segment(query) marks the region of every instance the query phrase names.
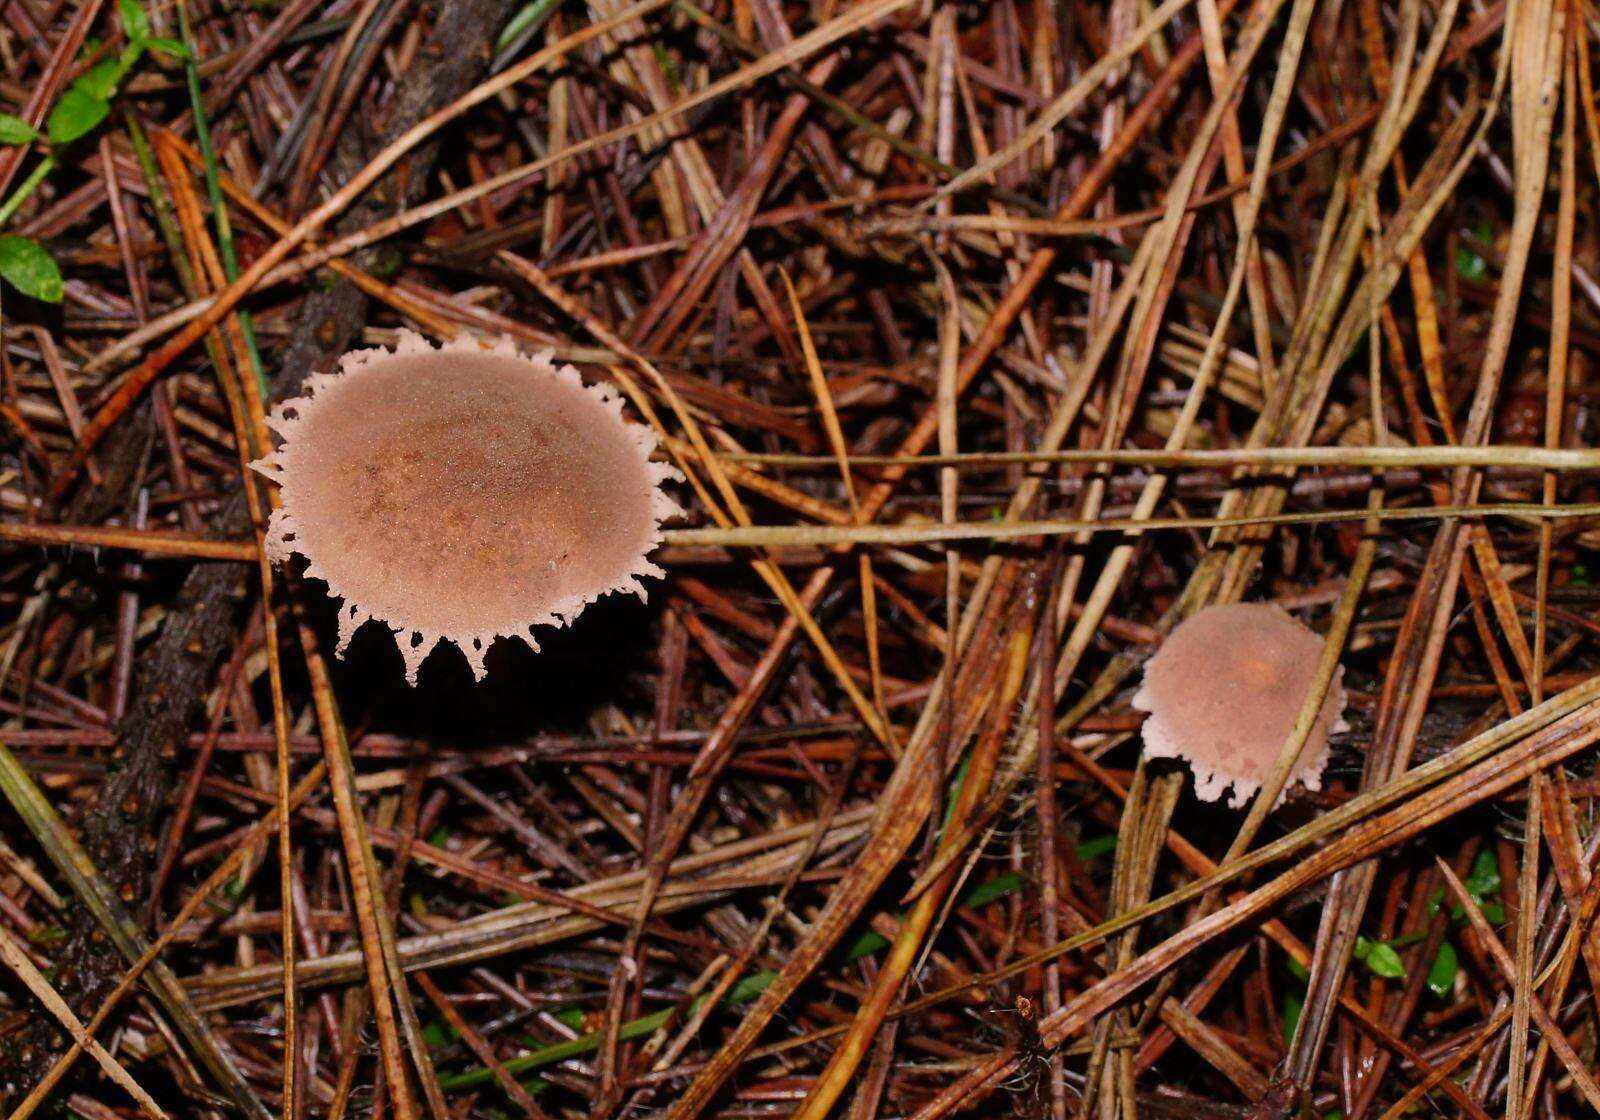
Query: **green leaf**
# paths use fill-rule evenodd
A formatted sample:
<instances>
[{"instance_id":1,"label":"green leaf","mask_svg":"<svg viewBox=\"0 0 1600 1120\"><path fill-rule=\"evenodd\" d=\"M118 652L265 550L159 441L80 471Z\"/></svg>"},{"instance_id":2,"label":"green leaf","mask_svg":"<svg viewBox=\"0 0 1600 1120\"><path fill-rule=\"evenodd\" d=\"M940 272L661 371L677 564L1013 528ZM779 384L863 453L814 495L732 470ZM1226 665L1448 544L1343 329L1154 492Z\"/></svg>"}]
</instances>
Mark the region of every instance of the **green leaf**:
<instances>
[{"instance_id":1,"label":"green leaf","mask_svg":"<svg viewBox=\"0 0 1600 1120\"><path fill-rule=\"evenodd\" d=\"M885 937L873 930L868 930L859 937L846 948L844 954L846 964L877 952L888 946L889 942Z\"/></svg>"},{"instance_id":2,"label":"green leaf","mask_svg":"<svg viewBox=\"0 0 1600 1120\"><path fill-rule=\"evenodd\" d=\"M105 99L94 97L75 85L64 93L50 115L47 126L49 138L53 144L62 145L79 138L97 126L109 114L109 104Z\"/></svg>"},{"instance_id":3,"label":"green leaf","mask_svg":"<svg viewBox=\"0 0 1600 1120\"><path fill-rule=\"evenodd\" d=\"M66 932L63 927L54 925L37 925L28 935L29 942L47 949L57 945L66 939Z\"/></svg>"},{"instance_id":4,"label":"green leaf","mask_svg":"<svg viewBox=\"0 0 1600 1120\"><path fill-rule=\"evenodd\" d=\"M1457 252L1456 265L1458 273L1462 278L1471 281L1480 281L1487 275L1488 269L1487 261L1481 256L1465 246L1459 246Z\"/></svg>"},{"instance_id":5,"label":"green leaf","mask_svg":"<svg viewBox=\"0 0 1600 1120\"><path fill-rule=\"evenodd\" d=\"M187 44L174 39L161 37L153 37L144 41L144 47L179 59L188 60L193 56Z\"/></svg>"},{"instance_id":6,"label":"green leaf","mask_svg":"<svg viewBox=\"0 0 1600 1120\"><path fill-rule=\"evenodd\" d=\"M1459 969L1459 960L1455 949L1449 941L1443 941L1440 946L1438 953L1429 971L1426 981L1427 986L1436 996L1445 997L1452 992Z\"/></svg>"},{"instance_id":7,"label":"green leaf","mask_svg":"<svg viewBox=\"0 0 1600 1120\"><path fill-rule=\"evenodd\" d=\"M1309 972L1307 968L1296 960L1292 958L1286 958L1285 963L1288 972L1303 984L1307 983L1309 979Z\"/></svg>"},{"instance_id":8,"label":"green leaf","mask_svg":"<svg viewBox=\"0 0 1600 1120\"><path fill-rule=\"evenodd\" d=\"M23 294L45 302L60 302L63 297L63 280L57 264L45 249L30 239L14 235L0 237L0 276Z\"/></svg>"},{"instance_id":9,"label":"green leaf","mask_svg":"<svg viewBox=\"0 0 1600 1120\"><path fill-rule=\"evenodd\" d=\"M1402 978L1406 975L1404 965L1394 947L1382 942L1376 942L1371 945L1370 951L1365 960L1367 967L1378 976L1389 978Z\"/></svg>"},{"instance_id":10,"label":"green leaf","mask_svg":"<svg viewBox=\"0 0 1600 1120\"><path fill-rule=\"evenodd\" d=\"M572 1030L581 1030L585 1022L585 1015L582 1009L577 1007L567 1007L555 1013L556 1018Z\"/></svg>"},{"instance_id":11,"label":"green leaf","mask_svg":"<svg viewBox=\"0 0 1600 1120\"><path fill-rule=\"evenodd\" d=\"M0 114L0 144L9 145L22 145L38 138L40 134L23 119L11 114Z\"/></svg>"},{"instance_id":12,"label":"green leaf","mask_svg":"<svg viewBox=\"0 0 1600 1120\"><path fill-rule=\"evenodd\" d=\"M1478 852L1469 875L1463 884L1471 895L1480 901L1486 896L1499 890L1501 883L1497 858L1492 848L1486 846Z\"/></svg>"},{"instance_id":13,"label":"green leaf","mask_svg":"<svg viewBox=\"0 0 1600 1120\"><path fill-rule=\"evenodd\" d=\"M559 5L560 0L532 0L509 21L496 42L496 52L503 51L521 36L529 34L543 24Z\"/></svg>"},{"instance_id":14,"label":"green leaf","mask_svg":"<svg viewBox=\"0 0 1600 1120\"><path fill-rule=\"evenodd\" d=\"M1358 936L1352 951L1353 958L1359 961L1367 961L1372 949L1373 944L1370 940L1363 936Z\"/></svg>"},{"instance_id":15,"label":"green leaf","mask_svg":"<svg viewBox=\"0 0 1600 1120\"><path fill-rule=\"evenodd\" d=\"M964 905L975 908L981 907L1024 888L1025 878L1019 873L1009 873L997 877L979 885L969 892L962 901Z\"/></svg>"},{"instance_id":16,"label":"green leaf","mask_svg":"<svg viewBox=\"0 0 1600 1120\"><path fill-rule=\"evenodd\" d=\"M1283 1021L1284 1041L1285 1047L1291 1043L1303 1009L1303 994L1293 990L1288 990L1284 992L1283 1003Z\"/></svg>"},{"instance_id":17,"label":"green leaf","mask_svg":"<svg viewBox=\"0 0 1600 1120\"><path fill-rule=\"evenodd\" d=\"M735 1004L745 1004L754 1000L769 987L773 980L777 978L778 972L771 970L762 970L742 979L728 994L726 1001Z\"/></svg>"},{"instance_id":18,"label":"green leaf","mask_svg":"<svg viewBox=\"0 0 1600 1120\"><path fill-rule=\"evenodd\" d=\"M131 42L143 44L149 39L150 23L148 15L142 6L134 0L119 0L119 13L124 31Z\"/></svg>"},{"instance_id":19,"label":"green leaf","mask_svg":"<svg viewBox=\"0 0 1600 1120\"><path fill-rule=\"evenodd\" d=\"M1082 862L1088 862L1101 855L1115 850L1117 839L1115 833L1108 833L1101 836L1092 838L1079 844L1076 849L1076 858Z\"/></svg>"},{"instance_id":20,"label":"green leaf","mask_svg":"<svg viewBox=\"0 0 1600 1120\"><path fill-rule=\"evenodd\" d=\"M103 58L73 82L72 89L78 90L89 97L104 101L109 100L114 93L124 73L121 59L116 57Z\"/></svg>"},{"instance_id":21,"label":"green leaf","mask_svg":"<svg viewBox=\"0 0 1600 1120\"><path fill-rule=\"evenodd\" d=\"M1506 914L1503 904L1496 900L1486 900L1480 903L1480 908L1489 924L1497 926L1502 925L1506 922Z\"/></svg>"},{"instance_id":22,"label":"green leaf","mask_svg":"<svg viewBox=\"0 0 1600 1120\"><path fill-rule=\"evenodd\" d=\"M424 1025L421 1031L421 1036L426 1044L431 1048L439 1048L455 1041L459 1036L453 1027L441 1020L435 1019Z\"/></svg>"}]
</instances>

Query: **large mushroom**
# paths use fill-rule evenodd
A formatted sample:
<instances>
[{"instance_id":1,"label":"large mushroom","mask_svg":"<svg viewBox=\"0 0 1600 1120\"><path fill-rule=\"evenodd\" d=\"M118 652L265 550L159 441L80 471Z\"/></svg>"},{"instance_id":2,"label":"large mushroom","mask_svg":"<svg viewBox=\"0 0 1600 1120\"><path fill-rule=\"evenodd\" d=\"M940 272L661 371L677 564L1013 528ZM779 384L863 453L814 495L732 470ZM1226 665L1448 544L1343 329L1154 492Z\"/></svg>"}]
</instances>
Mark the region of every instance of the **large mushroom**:
<instances>
[{"instance_id":1,"label":"large mushroom","mask_svg":"<svg viewBox=\"0 0 1600 1120\"><path fill-rule=\"evenodd\" d=\"M331 595L341 598L338 653L362 623L377 618L394 629L411 684L424 657L441 638L458 645L481 680L485 648L497 637L519 637L535 648L529 627L566 624L600 595L619 590L645 595L640 578L665 574L646 558L659 541L661 520L679 511L660 485L674 470L649 458L657 442L649 429L624 419L621 399L609 385L586 385L573 367L556 365L548 352L524 357L507 338L488 347L468 338L436 348L415 333L401 332L397 347L345 354L336 373L311 377L308 394L278 406L270 420L282 446L253 466L280 485L282 503L269 524L268 551L280 563L296 552L308 559L307 574L326 582Z\"/></svg>"},{"instance_id":2,"label":"large mushroom","mask_svg":"<svg viewBox=\"0 0 1600 1120\"><path fill-rule=\"evenodd\" d=\"M1238 603L1207 607L1178 625L1147 664L1143 684L1133 698L1133 706L1150 714L1143 726L1144 755L1187 760L1193 773L1195 793L1203 801L1217 801L1231 787L1230 805L1237 808L1256 793L1270 775L1312 687L1324 639L1273 604ZM1317 718L1290 773L1290 782L1316 790L1328 760L1330 735L1346 728L1341 717L1345 704L1341 667L1335 674Z\"/></svg>"}]
</instances>

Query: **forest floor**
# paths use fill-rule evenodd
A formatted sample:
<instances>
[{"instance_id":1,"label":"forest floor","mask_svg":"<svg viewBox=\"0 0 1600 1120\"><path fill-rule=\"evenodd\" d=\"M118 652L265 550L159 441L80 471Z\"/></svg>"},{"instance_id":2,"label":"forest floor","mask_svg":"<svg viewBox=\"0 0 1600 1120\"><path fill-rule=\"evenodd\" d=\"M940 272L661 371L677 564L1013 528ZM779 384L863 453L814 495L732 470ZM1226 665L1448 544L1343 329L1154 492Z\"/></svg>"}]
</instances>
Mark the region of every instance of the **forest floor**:
<instances>
[{"instance_id":1,"label":"forest floor","mask_svg":"<svg viewBox=\"0 0 1600 1120\"><path fill-rule=\"evenodd\" d=\"M1600 14L1588 0L810 0L276 0L0 0L0 995L0 1108L20 1117L852 1117L1216 1118L1579 1117L1600 1111L1600 774L1600 487L1600 123L1591 60ZM484 681L444 642L408 687L395 640L374 622L335 657L338 603L300 561L271 564L262 538L278 493L246 465L273 449L262 420L354 348L394 346L402 331L543 350L623 394L681 476L645 597L608 595L566 626L491 647ZM1184 619L1238 601L1275 604L1310 628L1320 655L1266 751L1267 791L1241 808L1200 799L1187 762L1141 755L1145 664ZM1192 679L1246 740L1261 715L1219 644ZM1344 696L1319 789L1283 780L1324 698Z\"/></svg>"}]
</instances>

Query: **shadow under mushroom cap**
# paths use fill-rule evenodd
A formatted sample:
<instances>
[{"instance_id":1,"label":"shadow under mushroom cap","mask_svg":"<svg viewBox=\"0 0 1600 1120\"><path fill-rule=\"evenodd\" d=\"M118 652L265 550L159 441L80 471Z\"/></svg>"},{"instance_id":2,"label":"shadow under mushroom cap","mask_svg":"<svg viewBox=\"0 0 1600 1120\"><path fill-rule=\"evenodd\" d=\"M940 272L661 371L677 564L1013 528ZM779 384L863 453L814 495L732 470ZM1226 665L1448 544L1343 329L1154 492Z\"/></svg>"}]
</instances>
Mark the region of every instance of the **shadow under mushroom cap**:
<instances>
[{"instance_id":1,"label":"shadow under mushroom cap","mask_svg":"<svg viewBox=\"0 0 1600 1120\"><path fill-rule=\"evenodd\" d=\"M1188 760L1193 772L1196 796L1205 801L1217 801L1231 785L1230 805L1237 808L1258 791L1269 776L1308 695L1325 640L1275 605L1256 603L1237 603L1207 607L1177 626L1147 664L1143 684L1132 700L1133 707L1151 713L1143 726L1144 755ZM1297 782L1315 791L1329 759L1329 736L1346 728L1341 716L1346 704L1341 668L1336 671L1320 711L1284 788Z\"/></svg>"},{"instance_id":2,"label":"shadow under mushroom cap","mask_svg":"<svg viewBox=\"0 0 1600 1120\"><path fill-rule=\"evenodd\" d=\"M347 353L337 373L312 377L308 395L279 405L270 421L283 444L254 466L280 485L282 507L272 515L267 547L280 563L296 551L308 559L307 574L327 582L330 594L341 598L339 653L364 621L378 618L395 630L411 683L431 647L441 638L459 645L479 679L484 675L483 652L496 637L519 637L538 648L529 635L531 625L564 625L597 597L613 590L645 594L640 577L664 574L646 558L659 541L661 520L680 512L659 485L677 472L648 458L657 443L651 431L622 417L622 400L609 385L586 385L571 366L556 366L547 352L523 357L507 339L487 350L468 338L436 349L414 333L404 332L396 349Z\"/></svg>"}]
</instances>

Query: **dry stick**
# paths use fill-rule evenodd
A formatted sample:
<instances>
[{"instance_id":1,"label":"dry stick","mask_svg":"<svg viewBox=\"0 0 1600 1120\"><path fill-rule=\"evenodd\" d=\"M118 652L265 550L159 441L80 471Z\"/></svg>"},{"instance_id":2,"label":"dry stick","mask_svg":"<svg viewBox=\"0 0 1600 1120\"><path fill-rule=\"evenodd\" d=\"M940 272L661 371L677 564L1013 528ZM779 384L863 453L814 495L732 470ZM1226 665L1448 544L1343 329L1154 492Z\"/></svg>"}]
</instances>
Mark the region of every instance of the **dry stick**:
<instances>
[{"instance_id":1,"label":"dry stick","mask_svg":"<svg viewBox=\"0 0 1600 1120\"><path fill-rule=\"evenodd\" d=\"M1515 927L1516 962L1498 960L1513 990L1507 1106L1507 1120L1521 1120L1529 1061L1529 1022L1533 1004L1543 1005L1534 986L1534 944L1537 921L1538 855L1541 842L1542 772L1536 771L1529 778L1528 808L1524 831L1523 858L1518 871L1518 904ZM1541 1029L1549 1042L1547 1017L1540 1017ZM1473 923L1475 931L1486 921L1480 912ZM1453 892L1461 886L1457 881L1451 884Z\"/></svg>"},{"instance_id":2,"label":"dry stick","mask_svg":"<svg viewBox=\"0 0 1600 1120\"><path fill-rule=\"evenodd\" d=\"M938 378L936 392L936 405L938 416L938 444L941 455L952 455L958 452L958 422L959 368L961 333L959 297L952 278L942 259L930 251L929 255L935 268L942 305L939 320ZM945 549L946 646L944 653L947 674L954 672L959 632L960 555L954 546ZM942 469L939 478L941 521L948 526L958 521L958 476L956 470ZM947 763L956 746L952 741L946 744Z\"/></svg>"},{"instance_id":3,"label":"dry stick","mask_svg":"<svg viewBox=\"0 0 1600 1120\"><path fill-rule=\"evenodd\" d=\"M1551 296L1551 345L1547 375L1544 443L1547 448L1559 447L1562 441L1571 326L1571 271L1575 222L1576 126L1578 87L1577 60L1579 41L1587 38L1585 31L1567 36L1564 73L1564 100L1558 202ZM1533 669L1529 683L1531 703L1541 703L1545 687L1550 556L1553 546L1554 524L1547 520L1540 522L1536 574L1535 635L1532 654ZM1551 1043L1542 1037L1522 1101L1507 1103L1521 1109L1522 1115L1533 1116L1533 1098L1542 1079ZM1571 807L1564 774L1558 769L1556 786L1534 778L1545 797L1559 797ZM1532 924L1526 908L1521 908L1517 926L1519 981L1531 964L1523 959L1523 926ZM1544 502L1552 505L1558 498L1557 477L1548 471L1541 482ZM1557 858L1557 873L1568 896L1574 926L1579 922L1579 912ZM1565 973L1555 986L1557 1007L1568 980ZM1527 876L1530 857L1525 856L1520 875ZM1558 814L1552 814L1552 825L1559 829L1562 823ZM1578 14L1575 4L1568 11L1576 23ZM1587 948L1592 944L1587 937L1580 942Z\"/></svg>"},{"instance_id":4,"label":"dry stick","mask_svg":"<svg viewBox=\"0 0 1600 1120\"><path fill-rule=\"evenodd\" d=\"M1567 899L1568 915L1566 942L1557 961L1550 999L1551 1006L1560 1007L1580 956L1585 960L1592 984L1599 973L1600 947L1596 945L1590 929L1594 916L1600 908L1600 877L1592 874L1592 851L1589 857L1579 856L1574 860L1575 868L1587 881L1566 883L1559 857L1556 866L1561 888ZM1555 781L1545 784L1543 793L1552 806L1545 810L1552 824L1567 815L1568 821L1558 826L1563 832L1570 823L1571 803L1563 769L1553 770ZM1532 1099L1542 1078L1550 1047L1548 1040L1541 1040L1529 1080L1524 1112L1531 1115ZM1577 848L1575 831L1568 834L1571 845ZM1559 846L1552 836L1552 852Z\"/></svg>"},{"instance_id":5,"label":"dry stick","mask_svg":"<svg viewBox=\"0 0 1600 1120\"><path fill-rule=\"evenodd\" d=\"M63 526L31 525L7 520L0 523L0 540L28 544L90 548L115 548L139 552L147 556L163 556L247 562L254 559L254 545L245 541L212 540L187 534L155 530L141 530L112 526Z\"/></svg>"},{"instance_id":6,"label":"dry stick","mask_svg":"<svg viewBox=\"0 0 1600 1120\"><path fill-rule=\"evenodd\" d=\"M1361 225L1346 223L1350 231L1336 257L1327 256L1335 242L1332 233L1337 224L1331 216L1325 227L1327 234L1319 248L1311 289L1331 292L1324 309L1302 318L1297 334L1302 335L1285 364L1287 369L1304 360L1304 352L1314 351L1331 328L1332 294L1341 291L1350 267L1366 238L1353 236L1361 231ZM1401 235L1395 239L1397 254L1408 255L1447 190L1464 172L1471 148L1456 145L1465 138L1469 119L1463 116L1454 136L1447 136L1436 157L1430 161L1412 201L1409 224L1401 223ZM1303 426L1314 420L1332 374L1372 302L1357 302L1335 333L1335 339L1311 389L1298 388L1296 398L1305 401L1290 417ZM1408 108L1420 93L1401 101L1402 85L1391 91L1362 182L1369 181L1372 168L1387 159L1397 139L1396 121L1409 120ZM1227 567L1236 572L1235 586L1243 586L1244 574L1254 562L1253 544L1221 564L1203 564L1195 587L1204 588L1208 579L1216 579L1216 567ZM1434 41L1421 69L1416 89L1422 89L1450 21L1441 17ZM1265 416L1252 435L1252 443L1263 442L1285 410L1280 400L1276 412ZM1392 266L1382 266L1366 283L1367 290L1386 290L1391 281ZM1438 180L1440 185L1431 196L1421 189L1421 184ZM1492 119L1492 111L1478 125L1480 133ZM1332 1008L1324 999L1319 1010L1325 1015ZM1317 1021L1317 1014L1302 1017L1302 1024ZM1325 276L1330 269L1338 279L1330 285ZM1336 205L1345 197L1342 192L1336 196ZM1304 442L1304 435L1295 437L1292 442ZM1240 503L1227 502L1230 511ZM1357 197L1366 197L1363 189Z\"/></svg>"},{"instance_id":7,"label":"dry stick","mask_svg":"<svg viewBox=\"0 0 1600 1120\"><path fill-rule=\"evenodd\" d=\"M937 453L917 456L852 454L852 465L971 469L995 468L1017 464L1062 465L1104 463L1115 466L1195 469L1251 466L1356 467L1379 469L1481 467L1519 468L1559 472L1600 470L1600 450L1552 447L1425 445L1411 447L1342 445L1335 447L1249 447L1197 449L1073 449L996 452ZM791 467L832 466L833 457L793 453L735 453L719 453L726 462Z\"/></svg>"},{"instance_id":8,"label":"dry stick","mask_svg":"<svg viewBox=\"0 0 1600 1120\"><path fill-rule=\"evenodd\" d=\"M1381 509L1358 508L1233 517L1141 517L1137 515L1121 518L971 521L947 525L935 523L851 526L845 525L794 525L665 530L662 540L666 545L685 547L830 547L871 544L899 546L969 540L1000 541L1042 536L1113 533L1135 536L1160 531L1323 524L1359 521L1467 521L1487 517L1505 517L1534 524L1539 518L1578 520L1600 516L1600 502L1550 506L1539 503L1482 503L1478 504Z\"/></svg>"},{"instance_id":9,"label":"dry stick","mask_svg":"<svg viewBox=\"0 0 1600 1120\"><path fill-rule=\"evenodd\" d=\"M733 547L764 549L829 547L938 545L954 541L1006 541L1026 538L1104 534L1142 535L1146 533L1361 522L1470 521L1491 517L1536 524L1541 518L1573 521L1600 517L1600 503L1489 503L1386 509L1356 508L1231 517L1172 517L964 521L949 525L931 522L893 525L757 525L663 530L663 545L684 548ZM114 547L150 555L255 562L254 544L242 541L213 541L176 534L89 526L30 526L0 523L0 541L87 548ZM851 680L870 731L875 712ZM828 646L841 677L851 676L829 642Z\"/></svg>"},{"instance_id":10,"label":"dry stick","mask_svg":"<svg viewBox=\"0 0 1600 1120\"><path fill-rule=\"evenodd\" d=\"M1434 288L1424 252L1420 246L1408 254L1407 265L1415 312L1417 341L1422 352L1425 379L1446 442L1453 443L1457 440L1444 380L1444 361L1439 342ZM1489 589L1492 607L1522 672L1529 678L1532 674L1532 656L1521 629L1521 623L1506 587L1492 540L1479 528L1471 535L1475 557ZM1391 79L1388 59L1383 49L1381 18L1375 0L1367 0L1357 8L1363 26L1375 84L1381 96L1387 96ZM1396 151L1392 159L1397 192L1403 201L1409 190L1403 152ZM1468 582L1475 617L1481 612L1480 597L1473 581ZM1384 307L1385 328L1393 332L1400 349L1392 311ZM1492 639L1485 644L1486 651L1493 648Z\"/></svg>"},{"instance_id":11,"label":"dry stick","mask_svg":"<svg viewBox=\"0 0 1600 1120\"><path fill-rule=\"evenodd\" d=\"M1563 440L1565 399L1570 355L1572 264L1575 227L1577 81L1577 43L1587 37L1581 32L1569 36L1566 54L1563 121L1558 204L1551 290L1551 337L1546 389L1544 447L1551 450L1559 449ZM1536 576L1535 632L1530 696L1535 705L1543 700L1546 653L1550 555L1553 547L1553 523L1544 520L1540 526ZM1549 506L1558 501L1558 478L1547 470L1542 481L1542 500Z\"/></svg>"}]
</instances>

